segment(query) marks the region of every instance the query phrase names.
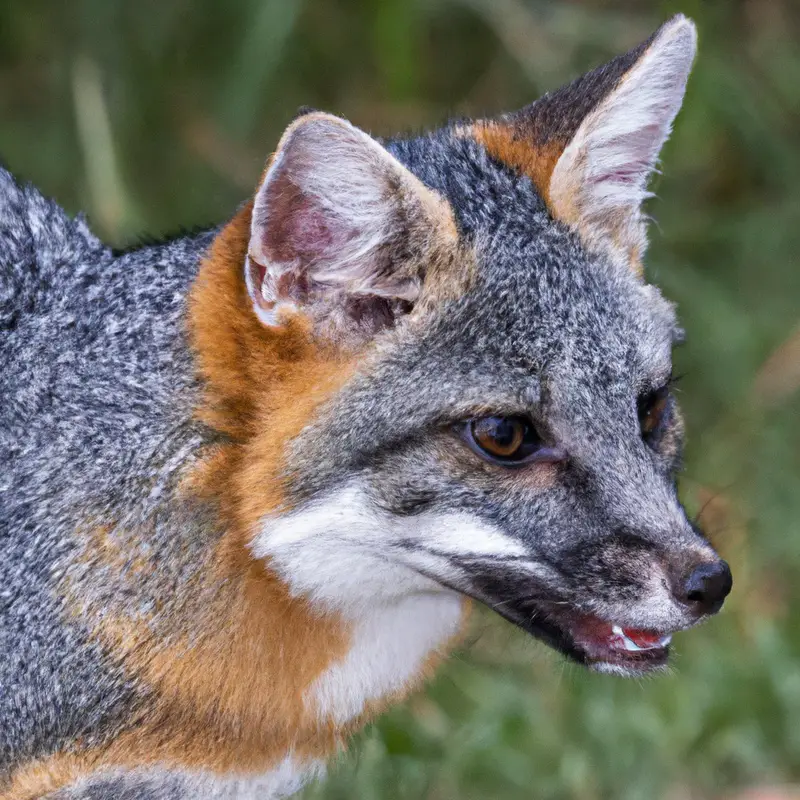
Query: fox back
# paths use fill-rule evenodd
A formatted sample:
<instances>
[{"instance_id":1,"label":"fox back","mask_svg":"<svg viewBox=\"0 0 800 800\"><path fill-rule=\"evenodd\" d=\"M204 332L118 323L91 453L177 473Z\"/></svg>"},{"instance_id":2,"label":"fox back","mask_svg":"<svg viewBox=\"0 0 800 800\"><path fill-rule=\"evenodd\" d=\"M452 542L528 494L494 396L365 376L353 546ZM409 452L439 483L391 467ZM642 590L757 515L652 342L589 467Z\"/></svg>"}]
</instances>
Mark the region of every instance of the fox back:
<instances>
[{"instance_id":1,"label":"fox back","mask_svg":"<svg viewBox=\"0 0 800 800\"><path fill-rule=\"evenodd\" d=\"M475 599L573 659L599 671L637 675L666 665L671 634L716 613L732 585L729 570L687 518L676 492L683 426L671 388L671 348L682 337L672 306L644 277L646 185L681 102L695 48L694 26L677 16L636 49L517 112L496 119L455 121L427 135L379 141L329 113L305 112L287 128L250 201L221 229L116 254L33 189L0 175L0 587L0 798L95 798L278 797L298 789L359 725L418 686L458 639Z\"/></svg>"}]
</instances>

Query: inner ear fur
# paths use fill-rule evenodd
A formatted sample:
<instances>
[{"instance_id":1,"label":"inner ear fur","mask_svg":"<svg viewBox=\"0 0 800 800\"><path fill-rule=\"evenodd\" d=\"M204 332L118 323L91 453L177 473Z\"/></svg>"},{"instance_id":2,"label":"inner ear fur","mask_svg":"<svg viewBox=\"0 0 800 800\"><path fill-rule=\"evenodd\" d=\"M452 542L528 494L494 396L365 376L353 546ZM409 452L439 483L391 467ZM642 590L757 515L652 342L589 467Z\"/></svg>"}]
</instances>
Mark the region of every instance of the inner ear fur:
<instances>
[{"instance_id":1,"label":"inner ear fur","mask_svg":"<svg viewBox=\"0 0 800 800\"><path fill-rule=\"evenodd\" d=\"M346 121L328 114L313 112L299 118L285 131L255 197L245 273L248 289L257 316L267 326L281 325L281 314L294 310L309 315L322 335L339 340L368 338L413 308L420 295L422 284L431 266L453 256L458 240L450 205L417 178L375 140Z\"/></svg>"}]
</instances>

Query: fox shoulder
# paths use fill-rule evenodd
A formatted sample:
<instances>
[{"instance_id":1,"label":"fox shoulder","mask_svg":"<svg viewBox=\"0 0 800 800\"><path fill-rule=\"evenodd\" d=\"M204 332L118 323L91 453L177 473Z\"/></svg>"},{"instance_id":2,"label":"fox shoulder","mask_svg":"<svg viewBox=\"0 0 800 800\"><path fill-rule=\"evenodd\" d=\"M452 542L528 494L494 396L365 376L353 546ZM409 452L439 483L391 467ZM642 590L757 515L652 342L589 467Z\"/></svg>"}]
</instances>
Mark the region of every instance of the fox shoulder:
<instances>
[{"instance_id":1,"label":"fox shoulder","mask_svg":"<svg viewBox=\"0 0 800 800\"><path fill-rule=\"evenodd\" d=\"M38 299L45 301L60 270L83 261L90 261L111 253L89 229L83 217L72 219L53 201L46 198L34 186L21 184L6 170L0 167L0 327L10 327L18 316L30 312Z\"/></svg>"}]
</instances>

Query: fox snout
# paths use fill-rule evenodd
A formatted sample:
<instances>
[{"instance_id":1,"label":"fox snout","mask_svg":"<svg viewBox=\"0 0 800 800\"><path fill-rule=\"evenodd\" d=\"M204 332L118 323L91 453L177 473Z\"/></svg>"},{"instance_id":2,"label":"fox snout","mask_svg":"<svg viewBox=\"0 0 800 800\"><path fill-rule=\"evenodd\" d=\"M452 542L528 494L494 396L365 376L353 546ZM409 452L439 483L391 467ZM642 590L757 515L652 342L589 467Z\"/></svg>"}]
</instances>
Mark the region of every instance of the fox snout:
<instances>
[{"instance_id":1,"label":"fox snout","mask_svg":"<svg viewBox=\"0 0 800 800\"><path fill-rule=\"evenodd\" d=\"M716 553L698 531L691 531L691 540L676 533L671 541L663 536L648 538L617 532L595 542L585 541L572 547L560 564L562 574L571 576L570 589L581 606L595 609L607 617L640 627L664 630L674 630L689 627L719 611L732 588L732 575L728 564Z\"/></svg>"},{"instance_id":2,"label":"fox snout","mask_svg":"<svg viewBox=\"0 0 800 800\"><path fill-rule=\"evenodd\" d=\"M645 536L618 529L594 537L588 530L565 550L538 554L537 560L549 564L546 575L526 576L494 582L488 592L494 608L524 629L554 646L567 656L598 671L638 674L667 664L672 633L694 626L719 611L731 590L732 576L728 564L718 556L698 531L685 524L677 533Z\"/></svg>"}]
</instances>

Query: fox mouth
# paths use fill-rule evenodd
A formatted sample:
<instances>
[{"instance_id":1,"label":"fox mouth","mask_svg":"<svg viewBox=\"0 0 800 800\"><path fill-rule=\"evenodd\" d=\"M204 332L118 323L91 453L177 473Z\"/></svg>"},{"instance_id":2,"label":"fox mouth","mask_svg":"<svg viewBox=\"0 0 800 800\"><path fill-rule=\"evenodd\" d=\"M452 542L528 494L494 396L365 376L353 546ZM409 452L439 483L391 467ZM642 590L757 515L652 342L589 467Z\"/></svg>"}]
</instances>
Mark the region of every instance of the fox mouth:
<instances>
[{"instance_id":1,"label":"fox mouth","mask_svg":"<svg viewBox=\"0 0 800 800\"><path fill-rule=\"evenodd\" d=\"M542 640L571 659L596 671L635 675L662 669L667 665L672 632L623 627L594 615L574 610L560 610L549 609L546 614L527 605L523 607L495 607L499 613L530 634Z\"/></svg>"}]
</instances>

